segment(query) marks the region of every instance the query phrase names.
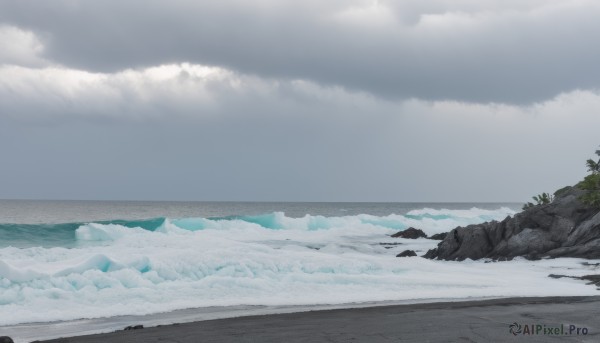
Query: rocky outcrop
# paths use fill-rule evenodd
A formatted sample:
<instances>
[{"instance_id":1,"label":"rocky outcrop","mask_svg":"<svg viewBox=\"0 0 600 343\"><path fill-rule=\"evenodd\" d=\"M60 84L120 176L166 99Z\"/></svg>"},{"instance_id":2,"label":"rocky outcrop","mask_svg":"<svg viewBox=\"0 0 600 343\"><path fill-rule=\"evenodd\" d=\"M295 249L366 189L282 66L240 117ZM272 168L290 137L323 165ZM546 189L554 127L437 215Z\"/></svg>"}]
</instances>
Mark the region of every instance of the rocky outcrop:
<instances>
[{"instance_id":1,"label":"rocky outcrop","mask_svg":"<svg viewBox=\"0 0 600 343\"><path fill-rule=\"evenodd\" d=\"M586 192L574 187L567 187L549 204L535 206L499 222L495 221L455 228L438 244L437 248L428 251L423 257L433 259L456 260L489 258L497 260L510 259L517 256L523 256L533 260L544 257L567 257L600 258L600 211L596 208L591 208L581 203L579 198Z\"/></svg>"},{"instance_id":2,"label":"rocky outcrop","mask_svg":"<svg viewBox=\"0 0 600 343\"><path fill-rule=\"evenodd\" d=\"M398 257L410 257L417 256L416 252L412 250L406 250L395 256Z\"/></svg>"},{"instance_id":3,"label":"rocky outcrop","mask_svg":"<svg viewBox=\"0 0 600 343\"><path fill-rule=\"evenodd\" d=\"M409 227L408 229L401 231L391 235L391 237L396 238L405 238L409 239L426 238L427 236L422 230L413 228L414 227Z\"/></svg>"},{"instance_id":4,"label":"rocky outcrop","mask_svg":"<svg viewBox=\"0 0 600 343\"><path fill-rule=\"evenodd\" d=\"M434 240L444 240L448 233L446 232L442 233L435 234L427 238Z\"/></svg>"}]
</instances>

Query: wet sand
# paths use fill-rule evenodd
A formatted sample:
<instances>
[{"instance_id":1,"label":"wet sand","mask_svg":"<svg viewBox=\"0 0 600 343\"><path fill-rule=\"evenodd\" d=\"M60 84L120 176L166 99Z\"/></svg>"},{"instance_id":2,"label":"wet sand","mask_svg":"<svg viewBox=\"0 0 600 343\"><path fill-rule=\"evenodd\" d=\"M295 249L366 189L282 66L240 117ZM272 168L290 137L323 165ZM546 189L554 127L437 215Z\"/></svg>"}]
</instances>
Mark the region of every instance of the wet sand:
<instances>
[{"instance_id":1,"label":"wet sand","mask_svg":"<svg viewBox=\"0 0 600 343\"><path fill-rule=\"evenodd\" d=\"M469 342L551 342L555 341L578 342L600 342L600 297L546 297L542 298L516 298L454 302L384 306L349 309L327 310L282 314L254 316L202 321L101 334L57 339L43 342L77 342L85 343L108 342L272 342ZM522 325L544 325L548 328L564 326L562 335L519 335L515 337L509 331L509 325L515 322ZM568 334L569 324L586 329L587 335Z\"/></svg>"}]
</instances>

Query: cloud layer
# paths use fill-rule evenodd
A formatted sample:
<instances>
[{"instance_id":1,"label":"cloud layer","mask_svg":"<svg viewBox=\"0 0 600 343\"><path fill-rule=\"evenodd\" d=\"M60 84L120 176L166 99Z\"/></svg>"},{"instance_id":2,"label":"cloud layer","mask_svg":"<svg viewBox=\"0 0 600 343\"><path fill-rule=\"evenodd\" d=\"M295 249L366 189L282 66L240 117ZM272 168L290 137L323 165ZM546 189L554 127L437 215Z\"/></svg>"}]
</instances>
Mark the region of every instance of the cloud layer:
<instances>
[{"instance_id":1,"label":"cloud layer","mask_svg":"<svg viewBox=\"0 0 600 343\"><path fill-rule=\"evenodd\" d=\"M0 39L5 43L0 51L0 142L2 198L205 200L409 201L525 201L531 195L576 182L586 172L582 162L595 150L600 122L600 69L596 65L600 52L593 39L600 31L600 6L592 1L323 1L287 2L265 0L257 1L202 1L55 2L9 1L0 3Z\"/></svg>"},{"instance_id":2,"label":"cloud layer","mask_svg":"<svg viewBox=\"0 0 600 343\"><path fill-rule=\"evenodd\" d=\"M175 63L188 63L216 66L243 73L286 79L303 79L322 84L369 92L377 96L393 99L419 98L429 100L450 100L523 104L546 100L564 92L600 87L600 70L595 64L600 58L600 47L594 43L600 28L600 4L593 0L563 1L449 1L373 1L369 0L284 2L272 0L248 1L128 1L78 2L64 0L50 3L27 1L3 2L0 6L0 21L34 32L45 43L44 57L56 63L79 69L109 72Z\"/></svg>"}]
</instances>

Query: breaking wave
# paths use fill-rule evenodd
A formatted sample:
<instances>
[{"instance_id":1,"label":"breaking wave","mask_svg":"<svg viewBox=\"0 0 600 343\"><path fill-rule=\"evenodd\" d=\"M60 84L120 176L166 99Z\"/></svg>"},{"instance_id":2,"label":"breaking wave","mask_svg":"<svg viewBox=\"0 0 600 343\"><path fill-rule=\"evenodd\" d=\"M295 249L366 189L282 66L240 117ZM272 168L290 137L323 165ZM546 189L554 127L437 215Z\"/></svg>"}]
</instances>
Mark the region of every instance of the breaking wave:
<instances>
[{"instance_id":1,"label":"breaking wave","mask_svg":"<svg viewBox=\"0 0 600 343\"><path fill-rule=\"evenodd\" d=\"M193 231L202 230L233 230L259 228L271 230L304 230L308 231L350 227L376 226L382 229L402 230L411 226L423 229L426 233L431 234L447 231L457 226L462 226L490 220L500 220L509 215L515 214L513 210L504 207L497 210L486 210L475 208L468 210L437 210L428 208L411 211L403 215L375 216L366 214L353 216L329 217L308 215L298 218L289 217L280 212L249 216L234 216L207 218L185 218L179 219L157 218L142 220L115 220L92 223L30 224L0 224L0 247L34 247L38 246L49 247L59 246L66 247L75 247L78 241L108 240L111 235L118 235L116 231L109 232L111 227L118 226L131 229L132 234L138 229L149 231L158 231L174 226L183 230Z\"/></svg>"},{"instance_id":2,"label":"breaking wave","mask_svg":"<svg viewBox=\"0 0 600 343\"><path fill-rule=\"evenodd\" d=\"M469 210L415 210L403 215L376 216L365 215L330 217L308 215L295 219L279 212L261 215L212 218L152 219L148 220L44 225L0 224L0 236L4 247L0 249L0 325L154 313L194 307L241 305L302 305L394 300L466 297L474 296L587 294L596 290L569 279L548 280L546 262L515 261L510 263L442 262L417 258L399 259L394 256L403 249L412 249L421 254L436 245L437 241L425 239L411 240L389 238L390 233L412 226L423 229L429 235L453 228L489 220L500 220L514 212L506 207L493 211L474 208ZM576 262L564 261L552 267L555 273L572 266Z\"/></svg>"}]
</instances>

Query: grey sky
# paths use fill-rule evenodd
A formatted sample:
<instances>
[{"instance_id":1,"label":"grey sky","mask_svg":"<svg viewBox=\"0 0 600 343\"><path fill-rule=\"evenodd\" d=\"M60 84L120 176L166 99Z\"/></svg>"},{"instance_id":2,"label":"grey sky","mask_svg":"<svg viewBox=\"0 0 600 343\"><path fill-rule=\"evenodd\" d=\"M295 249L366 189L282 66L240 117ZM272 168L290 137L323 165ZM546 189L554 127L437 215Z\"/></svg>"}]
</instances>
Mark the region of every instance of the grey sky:
<instances>
[{"instance_id":1,"label":"grey sky","mask_svg":"<svg viewBox=\"0 0 600 343\"><path fill-rule=\"evenodd\" d=\"M585 174L584 162L597 147L600 103L600 47L594 42L600 33L600 5L595 1L312 1L294 2L265 0L257 1L101 1L0 1L0 157L0 198L208 200L407 201L523 201L531 195L575 182Z\"/></svg>"}]
</instances>

